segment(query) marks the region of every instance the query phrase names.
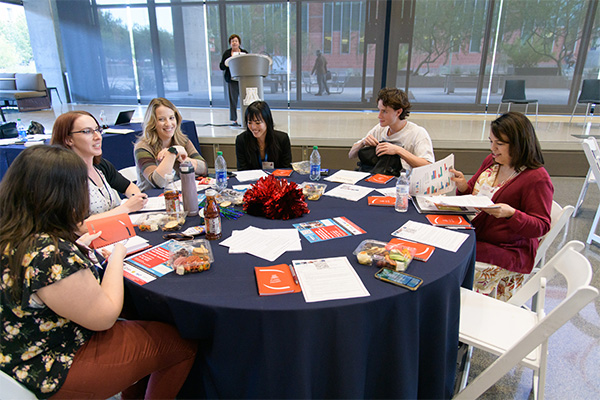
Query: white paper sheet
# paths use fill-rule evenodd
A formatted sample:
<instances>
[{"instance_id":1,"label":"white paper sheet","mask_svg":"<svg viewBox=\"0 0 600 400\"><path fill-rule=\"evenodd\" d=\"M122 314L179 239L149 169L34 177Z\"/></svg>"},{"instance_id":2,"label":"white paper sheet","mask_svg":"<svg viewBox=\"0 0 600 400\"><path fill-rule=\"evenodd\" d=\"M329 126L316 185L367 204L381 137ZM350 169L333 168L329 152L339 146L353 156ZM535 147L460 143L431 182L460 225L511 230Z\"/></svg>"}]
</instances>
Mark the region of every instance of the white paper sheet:
<instances>
[{"instance_id":1,"label":"white paper sheet","mask_svg":"<svg viewBox=\"0 0 600 400\"><path fill-rule=\"evenodd\" d=\"M147 202L145 206L140 210L139 209L140 212L157 211L166 210L164 196L158 196L154 197L149 197ZM122 199L122 204L124 204L130 199L124 199L123 201Z\"/></svg>"},{"instance_id":2,"label":"white paper sheet","mask_svg":"<svg viewBox=\"0 0 600 400\"><path fill-rule=\"evenodd\" d=\"M500 207L495 205L489 197L485 196L461 195L463 196L447 196L431 197L430 200L437 204L440 204L450 206L454 206L476 208L493 208Z\"/></svg>"},{"instance_id":3,"label":"white paper sheet","mask_svg":"<svg viewBox=\"0 0 600 400\"><path fill-rule=\"evenodd\" d=\"M363 198L373 191L373 188L370 188L362 186L349 184L342 184L324 193L327 196L336 197L352 201L357 201Z\"/></svg>"},{"instance_id":4,"label":"white paper sheet","mask_svg":"<svg viewBox=\"0 0 600 400\"><path fill-rule=\"evenodd\" d=\"M135 132L134 130L130 129L111 128L107 128L103 130L104 133L117 134L125 134L133 132Z\"/></svg>"},{"instance_id":5,"label":"white paper sheet","mask_svg":"<svg viewBox=\"0 0 600 400\"><path fill-rule=\"evenodd\" d=\"M395 186L393 187L384 188L376 189L376 190L384 196L387 196L396 197L396 190Z\"/></svg>"},{"instance_id":6,"label":"white paper sheet","mask_svg":"<svg viewBox=\"0 0 600 400\"><path fill-rule=\"evenodd\" d=\"M311 260L294 260L293 265L299 280L306 303L311 302L371 296L358 275L346 257L331 258Z\"/></svg>"},{"instance_id":7,"label":"white paper sheet","mask_svg":"<svg viewBox=\"0 0 600 400\"><path fill-rule=\"evenodd\" d=\"M354 171L346 170L340 170L330 176L323 179L328 181L333 182L345 183L354 184L363 179L371 175L367 172Z\"/></svg>"},{"instance_id":8,"label":"white paper sheet","mask_svg":"<svg viewBox=\"0 0 600 400\"><path fill-rule=\"evenodd\" d=\"M455 252L459 249L463 242L468 238L468 234L447 229L437 227L413 221L408 221L401 227L392 233L391 235L404 239L438 247L445 250Z\"/></svg>"},{"instance_id":9,"label":"white paper sheet","mask_svg":"<svg viewBox=\"0 0 600 400\"><path fill-rule=\"evenodd\" d=\"M302 249L299 233L296 229L262 229L251 226L243 230L233 231L230 237L218 243L229 248L229 253L247 253L272 262L278 258L287 251L301 251Z\"/></svg>"},{"instance_id":10,"label":"white paper sheet","mask_svg":"<svg viewBox=\"0 0 600 400\"><path fill-rule=\"evenodd\" d=\"M261 178L264 177L269 176L262 170L248 170L246 171L237 171L235 172L237 180L240 182L252 181L256 181Z\"/></svg>"},{"instance_id":11,"label":"white paper sheet","mask_svg":"<svg viewBox=\"0 0 600 400\"><path fill-rule=\"evenodd\" d=\"M434 163L420 167L413 168L410 177L410 195L426 195L450 193L455 191L455 183L449 178L454 175L449 172L449 168L454 168L454 155L452 154L443 159Z\"/></svg>"}]
</instances>

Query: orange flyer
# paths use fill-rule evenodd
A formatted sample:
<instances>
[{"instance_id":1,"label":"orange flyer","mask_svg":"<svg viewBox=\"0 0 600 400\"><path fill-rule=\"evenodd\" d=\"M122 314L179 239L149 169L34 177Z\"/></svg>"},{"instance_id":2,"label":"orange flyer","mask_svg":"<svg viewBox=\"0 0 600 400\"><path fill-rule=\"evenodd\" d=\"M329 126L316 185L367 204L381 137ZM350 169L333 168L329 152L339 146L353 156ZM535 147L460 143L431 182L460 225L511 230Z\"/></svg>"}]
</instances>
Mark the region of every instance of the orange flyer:
<instances>
[{"instance_id":1,"label":"orange flyer","mask_svg":"<svg viewBox=\"0 0 600 400\"><path fill-rule=\"evenodd\" d=\"M452 227L464 229L472 229L472 225L463 216L457 215L426 215L426 217L432 225L442 227Z\"/></svg>"},{"instance_id":2,"label":"orange flyer","mask_svg":"<svg viewBox=\"0 0 600 400\"><path fill-rule=\"evenodd\" d=\"M395 177L392 176L380 174L375 174L365 180L373 183L377 183L384 184L390 181L390 180Z\"/></svg>"},{"instance_id":3,"label":"orange flyer","mask_svg":"<svg viewBox=\"0 0 600 400\"><path fill-rule=\"evenodd\" d=\"M293 170L291 169L277 169L272 172L271 175L278 177L288 177L292 174Z\"/></svg>"},{"instance_id":4,"label":"orange flyer","mask_svg":"<svg viewBox=\"0 0 600 400\"><path fill-rule=\"evenodd\" d=\"M392 238L386 247L393 248L393 246L402 246L415 248L416 250L414 257L415 260L426 262L434 252L435 248L436 247L420 243L404 240L397 238Z\"/></svg>"},{"instance_id":5,"label":"orange flyer","mask_svg":"<svg viewBox=\"0 0 600 400\"><path fill-rule=\"evenodd\" d=\"M129 215L125 213L102 218L86 221L86 225L90 234L93 234L101 230L103 234L92 242L90 247L97 249L137 235L136 234Z\"/></svg>"},{"instance_id":6,"label":"orange flyer","mask_svg":"<svg viewBox=\"0 0 600 400\"><path fill-rule=\"evenodd\" d=\"M394 206L396 198L391 196L368 196L368 205L373 206Z\"/></svg>"},{"instance_id":7,"label":"orange flyer","mask_svg":"<svg viewBox=\"0 0 600 400\"><path fill-rule=\"evenodd\" d=\"M279 264L279 265L264 267L255 267L255 272L259 294L261 296L277 295L280 294L301 292L301 288L300 285L295 283L292 273L292 268L286 264Z\"/></svg>"}]
</instances>

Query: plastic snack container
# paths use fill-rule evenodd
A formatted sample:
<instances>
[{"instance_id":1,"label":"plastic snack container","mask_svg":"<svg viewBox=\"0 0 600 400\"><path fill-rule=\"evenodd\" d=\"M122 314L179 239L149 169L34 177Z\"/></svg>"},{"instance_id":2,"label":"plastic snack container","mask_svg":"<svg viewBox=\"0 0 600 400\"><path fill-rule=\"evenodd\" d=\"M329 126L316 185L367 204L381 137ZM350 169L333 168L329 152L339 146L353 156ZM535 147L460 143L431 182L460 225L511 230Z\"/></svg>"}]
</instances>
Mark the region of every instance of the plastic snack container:
<instances>
[{"instance_id":1,"label":"plastic snack container","mask_svg":"<svg viewBox=\"0 0 600 400\"><path fill-rule=\"evenodd\" d=\"M319 200L325 191L327 185L323 183L305 182L301 186L304 195L307 200Z\"/></svg>"},{"instance_id":2,"label":"plastic snack container","mask_svg":"<svg viewBox=\"0 0 600 400\"><path fill-rule=\"evenodd\" d=\"M205 271L209 269L214 259L210 243L205 239L197 239L189 241L174 241L169 245L170 255L169 260L167 264L173 268L176 274L181 275Z\"/></svg>"}]
</instances>

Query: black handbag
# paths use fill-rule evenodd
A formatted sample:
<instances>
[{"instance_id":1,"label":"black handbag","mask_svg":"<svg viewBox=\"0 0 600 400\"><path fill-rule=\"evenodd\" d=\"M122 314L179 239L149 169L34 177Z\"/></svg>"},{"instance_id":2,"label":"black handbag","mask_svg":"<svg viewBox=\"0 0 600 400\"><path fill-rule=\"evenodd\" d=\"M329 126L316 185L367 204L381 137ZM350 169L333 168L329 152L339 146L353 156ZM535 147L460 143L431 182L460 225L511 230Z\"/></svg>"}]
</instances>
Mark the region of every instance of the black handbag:
<instances>
[{"instance_id":1,"label":"black handbag","mask_svg":"<svg viewBox=\"0 0 600 400\"><path fill-rule=\"evenodd\" d=\"M45 133L45 129L43 125L40 123L35 121L31 121L31 123L27 130L27 135L43 134Z\"/></svg>"},{"instance_id":2,"label":"black handbag","mask_svg":"<svg viewBox=\"0 0 600 400\"><path fill-rule=\"evenodd\" d=\"M360 149L358 153L359 161L359 171L368 172L375 174L381 174L395 176L399 176L403 169L400 156L396 155L390 155L376 156L376 148L373 146L368 146Z\"/></svg>"},{"instance_id":3,"label":"black handbag","mask_svg":"<svg viewBox=\"0 0 600 400\"><path fill-rule=\"evenodd\" d=\"M332 79L332 76L331 71L326 71L326 80L328 80L328 81Z\"/></svg>"},{"instance_id":4,"label":"black handbag","mask_svg":"<svg viewBox=\"0 0 600 400\"><path fill-rule=\"evenodd\" d=\"M1 125L0 126L0 139L16 138L18 135L17 126L16 122L9 122Z\"/></svg>"}]
</instances>

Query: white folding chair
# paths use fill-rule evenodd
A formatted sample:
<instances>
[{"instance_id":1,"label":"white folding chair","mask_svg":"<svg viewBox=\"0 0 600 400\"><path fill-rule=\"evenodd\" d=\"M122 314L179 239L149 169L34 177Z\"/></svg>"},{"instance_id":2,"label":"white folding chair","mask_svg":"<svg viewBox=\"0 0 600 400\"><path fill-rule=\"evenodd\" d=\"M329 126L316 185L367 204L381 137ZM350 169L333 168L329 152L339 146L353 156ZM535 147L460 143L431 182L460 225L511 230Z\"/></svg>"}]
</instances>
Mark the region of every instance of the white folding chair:
<instances>
[{"instance_id":1,"label":"white folding chair","mask_svg":"<svg viewBox=\"0 0 600 400\"><path fill-rule=\"evenodd\" d=\"M461 302L459 340L468 345L500 356L467 386L466 379L459 379L463 389L455 395L455 399L475 399L481 395L514 367L518 363L534 370L533 382L534 399L543 399L544 393L548 343L548 338L558 329L566 323L598 295L598 289L589 285L592 277L592 269L588 260L580 253L584 248L584 244L578 241L570 241L506 303L461 287ZM544 307L546 282L558 274L564 275L567 282L567 292L564 298L549 314L545 316ZM534 294L538 294L536 313L523 306ZM467 377L469 369L467 365L462 373Z\"/></svg>"},{"instance_id":2,"label":"white folding chair","mask_svg":"<svg viewBox=\"0 0 600 400\"><path fill-rule=\"evenodd\" d=\"M7 374L0 370L0 400L30 400L36 399L36 396L24 386L16 380Z\"/></svg>"},{"instance_id":3,"label":"white folding chair","mask_svg":"<svg viewBox=\"0 0 600 400\"><path fill-rule=\"evenodd\" d=\"M136 182L138 178L137 175L137 171L136 166L130 166L132 167L127 167L119 170L118 172L120 173L126 178L132 182Z\"/></svg>"},{"instance_id":4,"label":"white folding chair","mask_svg":"<svg viewBox=\"0 0 600 400\"><path fill-rule=\"evenodd\" d=\"M576 216L585 198L588 188L590 184L597 183L596 177L592 171L591 162L587 174L574 210L573 217ZM600 155L600 149L598 148L598 144L595 138L591 137L588 139L594 139L587 142L587 145L596 156ZM585 152L586 145L582 143ZM584 142L585 143L587 139L585 139Z\"/></svg>"},{"instance_id":5,"label":"white folding chair","mask_svg":"<svg viewBox=\"0 0 600 400\"><path fill-rule=\"evenodd\" d=\"M563 208L555 201L552 202L551 217L551 227L548 233L540 238L540 241L534 262L534 270L540 266L545 264L545 256L548 249L563 229L568 223L570 217L574 211L574 206L568 205Z\"/></svg>"},{"instance_id":6,"label":"white folding chair","mask_svg":"<svg viewBox=\"0 0 600 400\"><path fill-rule=\"evenodd\" d=\"M587 173L594 178L594 179L600 190L600 150L596 138L590 137L583 140L582 145L587 159L590 166L590 171ZM597 225L600 218L600 204L599 204L588 236L586 241L589 245L593 241L600 244L600 236L596 234ZM587 177L582 190L583 197L585 196L584 187L587 191L586 183L587 185ZM581 202L583 200L582 195L580 195Z\"/></svg>"}]
</instances>

